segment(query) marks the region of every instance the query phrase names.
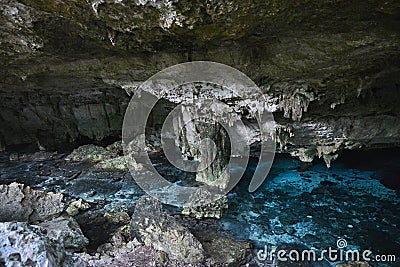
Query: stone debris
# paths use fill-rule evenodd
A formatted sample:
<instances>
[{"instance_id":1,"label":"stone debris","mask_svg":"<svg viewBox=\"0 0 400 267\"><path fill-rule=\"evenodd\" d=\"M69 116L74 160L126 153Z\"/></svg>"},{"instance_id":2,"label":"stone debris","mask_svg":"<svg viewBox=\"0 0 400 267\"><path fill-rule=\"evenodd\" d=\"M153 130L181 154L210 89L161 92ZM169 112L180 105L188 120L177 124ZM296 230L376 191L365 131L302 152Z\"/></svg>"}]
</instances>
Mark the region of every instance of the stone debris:
<instances>
[{"instance_id":1,"label":"stone debris","mask_svg":"<svg viewBox=\"0 0 400 267\"><path fill-rule=\"evenodd\" d=\"M150 266L157 266L180 267L186 266L189 267L199 267L205 265L199 264L188 264L181 261L170 259L166 253L161 251L158 251L151 247L150 246L134 245L131 242L126 245L124 249L119 248L115 249L110 246L108 253L112 254L105 254L106 252L101 253L97 253L93 256L86 253L79 254L80 259L87 262L87 266L94 267L107 267L111 266L116 267L127 267Z\"/></svg>"}]
</instances>

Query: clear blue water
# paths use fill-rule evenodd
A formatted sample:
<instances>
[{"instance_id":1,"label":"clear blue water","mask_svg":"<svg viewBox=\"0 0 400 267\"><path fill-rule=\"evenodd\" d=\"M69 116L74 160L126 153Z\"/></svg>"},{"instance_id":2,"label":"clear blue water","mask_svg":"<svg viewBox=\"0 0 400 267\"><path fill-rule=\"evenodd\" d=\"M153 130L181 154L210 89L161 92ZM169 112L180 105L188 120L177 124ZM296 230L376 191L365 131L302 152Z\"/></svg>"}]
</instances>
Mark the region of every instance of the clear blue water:
<instances>
[{"instance_id":1,"label":"clear blue water","mask_svg":"<svg viewBox=\"0 0 400 267\"><path fill-rule=\"evenodd\" d=\"M284 155L277 155L267 180L254 194L247 191L250 178L258 161L251 161L247 169L245 177L229 195L229 207L217 224L232 237L247 240L252 240L258 249L268 245L295 244L320 251L329 247L335 248L338 238L344 238L347 242L347 249L371 250L375 254L400 254L400 154L398 150L385 150L379 151L345 153L328 169L323 162L308 164ZM135 183L127 172L94 172L90 170L91 165L65 163L62 159L43 162L26 162L18 161L10 162L7 155L3 155L0 161L0 183L20 182L38 189L61 192L69 196L92 202L104 203L105 211L133 211L135 200L145 193ZM396 266L398 262L387 264L372 264L376 266ZM71 180L67 178L81 171L79 177ZM174 171L170 170L168 175L175 176Z\"/></svg>"},{"instance_id":2,"label":"clear blue water","mask_svg":"<svg viewBox=\"0 0 400 267\"><path fill-rule=\"evenodd\" d=\"M227 230L237 238L252 240L259 249L267 245L279 246L286 243L303 245L308 248L320 251L329 247L336 248L337 240L341 238L347 241L347 249L370 250L375 254L396 254L400 257L400 203L399 192L400 180L400 161L398 152L378 151L360 153L346 153L328 169L322 161L312 164L303 163L288 156L278 156L275 161L267 180L256 192L250 194L247 190L248 184L256 163L250 164L247 172L247 176L229 196L229 208L219 223L223 229ZM397 263L379 264L375 266L394 266Z\"/></svg>"}]
</instances>

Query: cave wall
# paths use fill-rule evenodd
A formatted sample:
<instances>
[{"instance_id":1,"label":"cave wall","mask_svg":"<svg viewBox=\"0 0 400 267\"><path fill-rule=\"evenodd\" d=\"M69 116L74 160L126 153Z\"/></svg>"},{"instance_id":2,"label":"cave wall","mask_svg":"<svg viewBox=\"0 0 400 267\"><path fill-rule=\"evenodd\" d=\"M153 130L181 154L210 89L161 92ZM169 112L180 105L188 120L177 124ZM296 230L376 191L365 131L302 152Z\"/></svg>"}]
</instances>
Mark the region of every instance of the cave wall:
<instances>
[{"instance_id":1,"label":"cave wall","mask_svg":"<svg viewBox=\"0 0 400 267\"><path fill-rule=\"evenodd\" d=\"M277 134L278 150L291 153L308 162L318 155L328 161L344 148L398 146L400 142L400 99L399 95L400 59L400 3L396 1L314 1L310 0L288 1L223 1L145 0L125 1L97 0L53 1L5 0L0 3L0 56L2 64L0 71L0 147L4 149L19 145L32 144L49 149L84 138L95 140L119 136L125 107L138 84L165 67L188 61L209 60L227 64L245 73L259 85L273 106L275 119L278 123Z\"/></svg>"}]
</instances>

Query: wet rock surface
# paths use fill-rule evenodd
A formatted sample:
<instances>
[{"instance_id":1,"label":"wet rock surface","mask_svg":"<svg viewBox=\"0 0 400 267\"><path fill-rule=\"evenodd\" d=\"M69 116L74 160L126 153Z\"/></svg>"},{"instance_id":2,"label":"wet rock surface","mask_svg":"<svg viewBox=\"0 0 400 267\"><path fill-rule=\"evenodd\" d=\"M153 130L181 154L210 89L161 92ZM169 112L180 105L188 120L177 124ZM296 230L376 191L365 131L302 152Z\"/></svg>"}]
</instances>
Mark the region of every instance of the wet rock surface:
<instances>
[{"instance_id":1,"label":"wet rock surface","mask_svg":"<svg viewBox=\"0 0 400 267\"><path fill-rule=\"evenodd\" d=\"M120 157L109 159L102 161L95 165L93 168L97 170L108 171L124 171L128 170L128 165L126 156L120 156Z\"/></svg>"}]
</instances>

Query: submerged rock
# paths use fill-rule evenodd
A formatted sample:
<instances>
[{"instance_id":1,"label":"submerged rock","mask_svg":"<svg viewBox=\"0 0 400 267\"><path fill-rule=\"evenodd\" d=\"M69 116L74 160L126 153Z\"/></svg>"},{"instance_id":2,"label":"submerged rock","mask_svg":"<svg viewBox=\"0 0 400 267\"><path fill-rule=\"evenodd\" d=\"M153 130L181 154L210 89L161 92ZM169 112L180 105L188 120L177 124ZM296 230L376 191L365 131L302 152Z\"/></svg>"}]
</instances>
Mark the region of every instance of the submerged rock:
<instances>
[{"instance_id":1,"label":"submerged rock","mask_svg":"<svg viewBox=\"0 0 400 267\"><path fill-rule=\"evenodd\" d=\"M56 242L47 237L40 227L28 225L27 223L21 222L6 222L4 223L0 223L0 265L4 263L4 266L63 266L66 256L64 249L61 243Z\"/></svg>"},{"instance_id":2,"label":"submerged rock","mask_svg":"<svg viewBox=\"0 0 400 267\"><path fill-rule=\"evenodd\" d=\"M0 221L26 221L30 222L43 221L56 217L64 210L65 204L63 201L64 196L60 193L47 193L43 191L33 190L28 186L16 183L13 183L9 185L0 185Z\"/></svg>"},{"instance_id":3,"label":"submerged rock","mask_svg":"<svg viewBox=\"0 0 400 267\"><path fill-rule=\"evenodd\" d=\"M136 204L135 210L131 222L131 238L137 238L146 245L155 247L155 249L163 251L167 253L171 259L174 259L188 263L200 263L204 258L204 251L201 244L189 231L189 230L179 223L171 216L166 212L162 210L162 204L158 201L149 196L143 196Z\"/></svg>"},{"instance_id":4,"label":"submerged rock","mask_svg":"<svg viewBox=\"0 0 400 267\"><path fill-rule=\"evenodd\" d=\"M89 241L83 234L78 223L72 218L68 218L60 217L55 219L38 224L42 228L46 229L46 235L52 239L57 240L63 244L65 248L75 251L79 251L83 249L88 245Z\"/></svg>"},{"instance_id":5,"label":"submerged rock","mask_svg":"<svg viewBox=\"0 0 400 267\"><path fill-rule=\"evenodd\" d=\"M366 262L358 261L351 261L344 264L339 264L335 266L338 267L367 267L372 266Z\"/></svg>"}]
</instances>

